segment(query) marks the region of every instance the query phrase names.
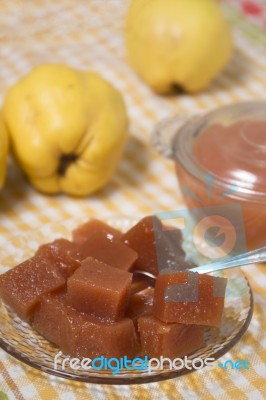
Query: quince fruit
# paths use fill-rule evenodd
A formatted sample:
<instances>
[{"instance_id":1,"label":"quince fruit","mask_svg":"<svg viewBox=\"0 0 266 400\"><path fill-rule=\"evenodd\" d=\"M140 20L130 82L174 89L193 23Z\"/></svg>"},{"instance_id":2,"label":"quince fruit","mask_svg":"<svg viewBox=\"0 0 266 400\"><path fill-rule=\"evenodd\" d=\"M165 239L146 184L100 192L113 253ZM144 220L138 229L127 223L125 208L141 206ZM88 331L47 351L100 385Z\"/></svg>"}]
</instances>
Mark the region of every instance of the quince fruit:
<instances>
[{"instance_id":1,"label":"quince fruit","mask_svg":"<svg viewBox=\"0 0 266 400\"><path fill-rule=\"evenodd\" d=\"M121 94L109 83L94 72L79 71L63 64L44 64L35 68L12 87L8 91L4 102L3 111L6 124L9 132L14 156L32 184L40 191L50 194L61 192L76 196L85 196L101 188L111 177L122 154L127 138L127 133L128 122L125 105Z\"/></svg>"},{"instance_id":2,"label":"quince fruit","mask_svg":"<svg viewBox=\"0 0 266 400\"><path fill-rule=\"evenodd\" d=\"M8 152L8 137L7 133L2 116L1 114L0 117L0 188L2 188L5 179L6 173L6 164Z\"/></svg>"},{"instance_id":3,"label":"quince fruit","mask_svg":"<svg viewBox=\"0 0 266 400\"><path fill-rule=\"evenodd\" d=\"M231 32L220 6L216 0L133 0L130 5L126 22L126 43L129 60L139 75L154 91L160 94L169 94L180 88L191 93L204 89L209 83L227 64L232 51L232 37Z\"/></svg>"}]
</instances>

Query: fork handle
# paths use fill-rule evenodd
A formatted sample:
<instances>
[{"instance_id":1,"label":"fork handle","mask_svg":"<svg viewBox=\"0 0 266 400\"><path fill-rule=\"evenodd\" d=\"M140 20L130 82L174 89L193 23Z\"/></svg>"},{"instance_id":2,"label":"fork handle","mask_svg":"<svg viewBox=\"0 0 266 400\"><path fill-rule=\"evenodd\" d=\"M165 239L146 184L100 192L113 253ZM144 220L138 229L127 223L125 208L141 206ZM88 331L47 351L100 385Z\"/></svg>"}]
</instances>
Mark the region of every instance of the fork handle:
<instances>
[{"instance_id":1,"label":"fork handle","mask_svg":"<svg viewBox=\"0 0 266 400\"><path fill-rule=\"evenodd\" d=\"M200 266L190 269L191 272L206 273L213 272L246 265L257 263L264 262L266 261L266 246L249 252L243 253L239 255L213 263L208 264Z\"/></svg>"}]
</instances>

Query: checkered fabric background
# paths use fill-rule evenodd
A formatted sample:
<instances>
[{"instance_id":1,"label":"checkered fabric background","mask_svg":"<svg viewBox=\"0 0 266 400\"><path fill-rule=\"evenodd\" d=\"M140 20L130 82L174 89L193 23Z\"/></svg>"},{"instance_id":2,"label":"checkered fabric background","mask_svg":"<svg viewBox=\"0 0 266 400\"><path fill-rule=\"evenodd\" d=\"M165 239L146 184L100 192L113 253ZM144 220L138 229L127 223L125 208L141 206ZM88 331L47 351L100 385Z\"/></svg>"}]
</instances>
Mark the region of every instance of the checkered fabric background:
<instances>
[{"instance_id":1,"label":"checkered fabric background","mask_svg":"<svg viewBox=\"0 0 266 400\"><path fill-rule=\"evenodd\" d=\"M95 70L115 85L124 94L130 119L131 136L123 158L116 173L109 184L96 194L84 199L75 199L62 195L50 197L39 194L29 185L19 170L9 161L7 182L0 194L1 222L0 227L0 244L4 245L9 236L34 229L41 225L62 220L90 215L100 218L112 214L122 214L136 217L155 212L184 207L171 162L163 159L150 146L150 136L156 123L163 118L186 112L191 113L208 110L233 102L264 98L266 82L266 56L264 26L263 20L246 19L241 15L235 1L225 1L226 12L234 27L236 45L234 54L226 70L203 92L194 96L183 95L167 98L156 96L138 78L127 63L123 40L123 21L128 4L128 0L59 0L55 2L44 0L13 1L0 0L0 96L4 96L6 89L34 66L44 62L65 62L77 68ZM252 285L255 299L255 313L248 331L240 341L222 360L245 358L252 364L250 370L236 371L224 371L218 368L210 372L200 371L177 379L159 383L131 386L106 386L75 383L58 379L32 369L0 351L0 390L8 395L8 399L45 400L64 400L85 399L102 400L139 399L143 400L158 399L246 399L263 400L266 396L266 323L264 315L266 304L266 274L265 265L245 269Z\"/></svg>"}]
</instances>

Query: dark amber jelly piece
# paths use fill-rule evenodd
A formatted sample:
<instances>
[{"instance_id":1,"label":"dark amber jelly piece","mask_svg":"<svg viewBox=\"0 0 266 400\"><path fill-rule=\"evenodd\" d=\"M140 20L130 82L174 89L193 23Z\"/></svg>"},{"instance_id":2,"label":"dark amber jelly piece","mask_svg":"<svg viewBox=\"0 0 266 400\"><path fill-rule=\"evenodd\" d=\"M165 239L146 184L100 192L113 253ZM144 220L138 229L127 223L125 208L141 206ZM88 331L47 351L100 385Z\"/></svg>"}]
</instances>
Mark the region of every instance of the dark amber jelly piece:
<instances>
[{"instance_id":1,"label":"dark amber jelly piece","mask_svg":"<svg viewBox=\"0 0 266 400\"><path fill-rule=\"evenodd\" d=\"M114 239L118 239L121 237L122 233L118 230L103 222L96 219L92 219L76 228L72 233L72 237L74 242L78 244L83 244L93 233L101 231L101 232L105 233L110 240Z\"/></svg>"},{"instance_id":2,"label":"dark amber jelly piece","mask_svg":"<svg viewBox=\"0 0 266 400\"><path fill-rule=\"evenodd\" d=\"M50 243L40 246L36 254L51 261L53 263L55 263L61 274L66 278L72 275L75 270L80 266L80 262L77 260L79 247L77 244L70 241L62 238L63 239L58 239Z\"/></svg>"},{"instance_id":3,"label":"dark amber jelly piece","mask_svg":"<svg viewBox=\"0 0 266 400\"><path fill-rule=\"evenodd\" d=\"M139 318L138 325L140 336L142 350L142 354L151 358L154 357L160 358L160 356L167 357L173 359L187 355L194 351L199 349L204 343L203 337L204 331L203 327L198 325L187 325L175 323L176 324L167 324L159 320L153 316L143 316Z\"/></svg>"},{"instance_id":4,"label":"dark amber jelly piece","mask_svg":"<svg viewBox=\"0 0 266 400\"><path fill-rule=\"evenodd\" d=\"M181 247L182 239L181 232L177 229L165 228L157 217L149 216L142 219L121 237L121 241L138 253L138 258L132 270L139 270L149 272L156 276L162 268L172 267L178 270L188 268L187 264L184 261L184 252Z\"/></svg>"},{"instance_id":5,"label":"dark amber jelly piece","mask_svg":"<svg viewBox=\"0 0 266 400\"><path fill-rule=\"evenodd\" d=\"M170 273L166 270L157 277L155 287L153 313L160 320L167 323L199 324L201 325L220 326L224 304L224 298L227 279L204 274L199 274L191 272L182 272Z\"/></svg>"},{"instance_id":6,"label":"dark amber jelly piece","mask_svg":"<svg viewBox=\"0 0 266 400\"><path fill-rule=\"evenodd\" d=\"M101 231L98 231L91 234L89 238L79 247L78 256L78 260L83 260L88 257L92 257L107 264L120 269L127 271L131 269L138 257L137 253L118 240L110 240L105 232Z\"/></svg>"},{"instance_id":7,"label":"dark amber jelly piece","mask_svg":"<svg viewBox=\"0 0 266 400\"><path fill-rule=\"evenodd\" d=\"M71 305L80 311L97 317L103 319L111 321L115 321L124 316L125 309L127 305L128 301L132 277L131 273L112 267L92 258L88 258L82 262L82 264L68 280L67 287L69 298Z\"/></svg>"},{"instance_id":8,"label":"dark amber jelly piece","mask_svg":"<svg viewBox=\"0 0 266 400\"><path fill-rule=\"evenodd\" d=\"M0 295L4 302L8 305L23 319L29 319L33 313L35 308L41 300L42 296L61 288L65 285L66 280L56 266L56 262L37 255L22 263L10 270L0 276Z\"/></svg>"},{"instance_id":9,"label":"dark amber jelly piece","mask_svg":"<svg viewBox=\"0 0 266 400\"><path fill-rule=\"evenodd\" d=\"M119 358L125 356L134 357L139 350L139 345L133 323L130 319L125 318L113 323L107 323L91 316L86 315L78 311L69 305L68 296L64 293L47 295L42 301L34 316L34 328L47 339L59 346L64 353L77 357L93 358L103 356L109 358L114 357Z\"/></svg>"}]
</instances>

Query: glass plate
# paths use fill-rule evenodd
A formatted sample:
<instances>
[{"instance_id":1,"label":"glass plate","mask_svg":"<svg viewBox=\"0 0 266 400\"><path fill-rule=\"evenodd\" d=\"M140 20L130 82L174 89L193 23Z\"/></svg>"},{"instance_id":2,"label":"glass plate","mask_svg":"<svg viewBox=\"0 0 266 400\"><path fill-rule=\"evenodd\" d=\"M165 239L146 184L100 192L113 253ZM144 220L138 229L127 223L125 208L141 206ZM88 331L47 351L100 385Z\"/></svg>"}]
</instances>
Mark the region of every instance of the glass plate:
<instances>
[{"instance_id":1,"label":"glass plate","mask_svg":"<svg viewBox=\"0 0 266 400\"><path fill-rule=\"evenodd\" d=\"M59 348L50 343L32 329L30 325L20 319L0 301L0 347L17 359L35 368L50 374L65 378L84 382L106 384L131 384L153 382L177 377L193 371L184 367L177 370L166 367L162 370L155 370L150 373L146 370L122 370L117 374L112 374L112 371L91 369L89 371L72 369L66 365L65 370L54 368L54 357L59 352ZM188 360L200 357L203 361L207 358L213 357L215 360L222 356L238 342L248 327L251 320L253 309L253 298L250 286L243 272L239 269L229 270L224 274L228 279L222 323L220 329L207 327L205 331L205 345L197 351L189 355ZM24 233L20 236L11 237L1 248L0 274L18 263L33 255L39 245L60 237L70 237L71 230L84 221L84 218L47 225L39 229ZM124 232L139 220L123 217L111 217L103 219L108 223ZM67 356L62 355L61 361Z\"/></svg>"}]
</instances>

